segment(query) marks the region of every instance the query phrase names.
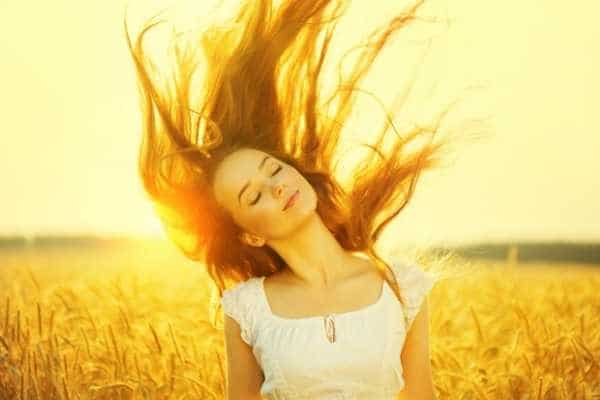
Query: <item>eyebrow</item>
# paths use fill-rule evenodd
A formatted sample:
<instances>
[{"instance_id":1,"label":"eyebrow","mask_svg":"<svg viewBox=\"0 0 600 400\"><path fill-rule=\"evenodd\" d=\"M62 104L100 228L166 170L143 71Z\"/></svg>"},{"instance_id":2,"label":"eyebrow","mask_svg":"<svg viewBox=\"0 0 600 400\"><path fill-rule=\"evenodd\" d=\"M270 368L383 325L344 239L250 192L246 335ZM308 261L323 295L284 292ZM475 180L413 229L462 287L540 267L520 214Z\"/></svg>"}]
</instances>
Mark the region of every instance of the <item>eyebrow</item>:
<instances>
[{"instance_id":1,"label":"eyebrow","mask_svg":"<svg viewBox=\"0 0 600 400\"><path fill-rule=\"evenodd\" d=\"M244 191L246 190L250 183L248 181L242 188L238 194L238 202L241 206L240 199ZM267 159L271 157L268 155L266 155L262 160L258 167L258 170L262 169L263 166Z\"/></svg>"}]
</instances>

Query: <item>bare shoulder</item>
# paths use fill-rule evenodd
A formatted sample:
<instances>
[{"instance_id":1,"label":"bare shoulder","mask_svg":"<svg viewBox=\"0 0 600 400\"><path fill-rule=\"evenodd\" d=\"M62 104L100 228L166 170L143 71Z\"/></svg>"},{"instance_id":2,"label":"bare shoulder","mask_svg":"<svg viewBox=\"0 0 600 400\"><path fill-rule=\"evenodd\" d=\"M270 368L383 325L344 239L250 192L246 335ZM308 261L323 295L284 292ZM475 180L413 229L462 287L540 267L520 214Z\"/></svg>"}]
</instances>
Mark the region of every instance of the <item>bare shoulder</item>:
<instances>
[{"instance_id":1,"label":"bare shoulder","mask_svg":"<svg viewBox=\"0 0 600 400\"><path fill-rule=\"evenodd\" d=\"M279 271L266 277L263 283L267 299L272 313L287 318L301 318L335 312L340 313L353 311L374 303L380 297L383 283L383 279L376 266L371 261L357 257L349 262L347 274L328 290L318 289L308 289L295 281L291 271Z\"/></svg>"},{"instance_id":2,"label":"bare shoulder","mask_svg":"<svg viewBox=\"0 0 600 400\"><path fill-rule=\"evenodd\" d=\"M377 281L381 276L375 264L370 260L363 257L354 257L354 262L348 266L349 271L347 276L341 281L339 286L348 285L358 286L363 285L370 286L374 280ZM292 277L293 273L290 270L286 269L268 275L264 280L265 286L268 286L274 290L287 289L294 287L294 281Z\"/></svg>"},{"instance_id":3,"label":"bare shoulder","mask_svg":"<svg viewBox=\"0 0 600 400\"><path fill-rule=\"evenodd\" d=\"M350 277L359 285L364 285L371 286L375 282L377 287L377 282L381 282L382 279L380 271L372 261L367 259L363 259L359 261L354 274Z\"/></svg>"}]
</instances>

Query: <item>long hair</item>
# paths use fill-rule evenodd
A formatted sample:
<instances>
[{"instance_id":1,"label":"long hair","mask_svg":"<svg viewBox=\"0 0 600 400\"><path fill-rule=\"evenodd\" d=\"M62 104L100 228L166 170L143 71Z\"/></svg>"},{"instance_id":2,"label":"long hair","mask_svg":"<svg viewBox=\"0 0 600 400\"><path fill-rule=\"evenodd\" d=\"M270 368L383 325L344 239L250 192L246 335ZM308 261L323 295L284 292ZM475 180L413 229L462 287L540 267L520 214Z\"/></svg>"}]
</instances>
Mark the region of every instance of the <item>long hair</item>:
<instances>
[{"instance_id":1,"label":"long hair","mask_svg":"<svg viewBox=\"0 0 600 400\"><path fill-rule=\"evenodd\" d=\"M246 245L238 239L242 230L216 201L211 189L214 170L224 157L241 147L252 147L270 154L293 166L310 182L318 196L317 212L329 230L344 249L369 255L382 271L387 265L373 248L383 228L409 203L421 172L438 165L444 141L432 141L444 114L429 126L416 126L401 136L396 131L389 111L384 108L387 118L379 130L374 144L363 143L370 153L355 165L346 188L336 176L335 154L339 147L340 133L353 108L359 84L392 35L418 18L415 14L424 1L419 1L371 33L366 42L349 51L361 51L347 76L342 73L342 63L338 64L338 84L329 95L320 89L321 71L333 33L348 4L345 0L280 1L276 9L269 0L245 0L241 4L231 22L209 26L189 45L175 47L175 69L169 85L159 86L151 77L155 67L143 50L143 36L162 21L148 21L133 44L125 30L138 78L143 119L143 127L139 158L139 171L144 187L162 222L168 236L188 258L202 263L222 295L226 280L240 281L255 276L264 276L285 268L285 261L269 246L257 247ZM199 68L198 49L204 54L204 85L193 84L192 78ZM385 151L384 142L391 127L395 129L390 149Z\"/></svg>"}]
</instances>

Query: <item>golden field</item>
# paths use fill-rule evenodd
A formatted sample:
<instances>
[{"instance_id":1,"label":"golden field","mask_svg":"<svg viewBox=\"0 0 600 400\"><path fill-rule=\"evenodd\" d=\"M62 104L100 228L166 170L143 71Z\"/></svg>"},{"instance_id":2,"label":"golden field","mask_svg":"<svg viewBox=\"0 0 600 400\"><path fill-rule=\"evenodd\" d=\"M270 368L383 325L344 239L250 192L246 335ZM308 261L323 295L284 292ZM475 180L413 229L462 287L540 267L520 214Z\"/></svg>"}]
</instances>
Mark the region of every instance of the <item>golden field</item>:
<instances>
[{"instance_id":1,"label":"golden field","mask_svg":"<svg viewBox=\"0 0 600 400\"><path fill-rule=\"evenodd\" d=\"M141 244L133 247L55 248L0 251L0 399L224 399L225 366L221 310L211 314L208 305L215 288L207 289L206 278L199 265L186 260L169 245ZM600 269L591 266L514 264L479 262L467 271L455 266L456 273L439 282L429 297L431 329L431 353L435 384L439 399L600 399ZM217 320L217 330L209 322Z\"/></svg>"}]
</instances>

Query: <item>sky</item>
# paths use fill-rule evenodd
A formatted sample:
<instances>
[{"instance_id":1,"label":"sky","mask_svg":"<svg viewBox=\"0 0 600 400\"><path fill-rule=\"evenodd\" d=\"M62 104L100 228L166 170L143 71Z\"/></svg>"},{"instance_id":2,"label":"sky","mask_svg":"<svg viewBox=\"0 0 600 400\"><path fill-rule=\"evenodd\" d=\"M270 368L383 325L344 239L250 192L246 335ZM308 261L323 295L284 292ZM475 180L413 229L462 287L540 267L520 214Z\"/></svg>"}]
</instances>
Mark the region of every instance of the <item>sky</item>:
<instances>
[{"instance_id":1,"label":"sky","mask_svg":"<svg viewBox=\"0 0 600 400\"><path fill-rule=\"evenodd\" d=\"M457 97L465 100L454 121L457 125L467 116L490 116L487 139L457 147L452 164L442 170L424 173L410 205L386 228L386 236L411 242L450 243L490 240L600 240L600 123L597 117L600 95L600 26L596 19L600 12L600 2L581 0L569 2L529 0L483 1L429 1L426 14L452 19L449 28L426 28L434 39L418 73L414 75L424 47L413 40L427 37L417 29L401 34L383 54L369 82L389 105L394 95L416 79L414 93L397 119L398 125L422 118L427 121L446 99ZM0 2L0 120L2 125L0 135L0 234L94 233L105 235L165 235L136 175L141 120L135 76L123 33L124 1L82 2L65 1L39 2ZM335 51L351 45L408 2L382 0L375 2L353 2ZM196 1L129 1L132 18L140 20L171 4L181 24L196 23L203 14ZM382 117L371 99L357 101L358 111L351 131L364 132ZM486 89L467 93L465 86L483 83ZM439 91L431 98L428 90L435 80ZM140 26L131 23L131 35Z\"/></svg>"}]
</instances>

